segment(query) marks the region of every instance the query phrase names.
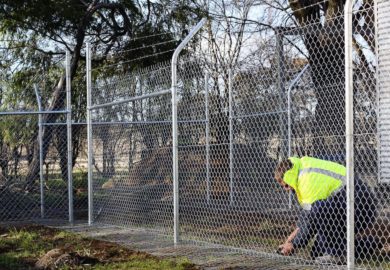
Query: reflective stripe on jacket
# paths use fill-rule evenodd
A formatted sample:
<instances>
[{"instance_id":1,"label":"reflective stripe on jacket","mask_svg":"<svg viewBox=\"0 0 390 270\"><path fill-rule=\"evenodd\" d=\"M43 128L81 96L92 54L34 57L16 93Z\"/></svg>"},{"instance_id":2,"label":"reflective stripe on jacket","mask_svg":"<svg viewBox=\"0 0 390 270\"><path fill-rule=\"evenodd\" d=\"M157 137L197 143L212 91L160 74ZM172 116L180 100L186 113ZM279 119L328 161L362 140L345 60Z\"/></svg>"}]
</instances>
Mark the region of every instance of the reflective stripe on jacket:
<instances>
[{"instance_id":1,"label":"reflective stripe on jacket","mask_svg":"<svg viewBox=\"0 0 390 270\"><path fill-rule=\"evenodd\" d=\"M314 158L305 156L301 158L292 157L288 159L293 163L293 167L284 174L283 179L285 183L292 187L295 191L299 202L304 209L310 210L311 205L316 201L326 199L331 195L341 189L344 185L346 173L346 168L342 165L337 163Z\"/></svg>"}]
</instances>

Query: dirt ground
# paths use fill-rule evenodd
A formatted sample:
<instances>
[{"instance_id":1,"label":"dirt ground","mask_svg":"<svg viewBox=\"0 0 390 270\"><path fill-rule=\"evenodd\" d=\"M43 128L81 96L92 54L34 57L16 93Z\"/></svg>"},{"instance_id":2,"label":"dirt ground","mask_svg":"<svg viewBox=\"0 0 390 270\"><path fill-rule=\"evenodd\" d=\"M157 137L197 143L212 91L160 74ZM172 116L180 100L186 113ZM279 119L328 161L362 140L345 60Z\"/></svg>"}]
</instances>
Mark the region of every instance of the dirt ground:
<instances>
[{"instance_id":1,"label":"dirt ground","mask_svg":"<svg viewBox=\"0 0 390 270\"><path fill-rule=\"evenodd\" d=\"M14 227L0 227L0 270L23 269L180 269L187 270L198 269L197 267L184 258L170 259L162 259L143 252L135 251L116 244L104 241L91 239L75 234L51 228L35 225L21 225Z\"/></svg>"}]
</instances>

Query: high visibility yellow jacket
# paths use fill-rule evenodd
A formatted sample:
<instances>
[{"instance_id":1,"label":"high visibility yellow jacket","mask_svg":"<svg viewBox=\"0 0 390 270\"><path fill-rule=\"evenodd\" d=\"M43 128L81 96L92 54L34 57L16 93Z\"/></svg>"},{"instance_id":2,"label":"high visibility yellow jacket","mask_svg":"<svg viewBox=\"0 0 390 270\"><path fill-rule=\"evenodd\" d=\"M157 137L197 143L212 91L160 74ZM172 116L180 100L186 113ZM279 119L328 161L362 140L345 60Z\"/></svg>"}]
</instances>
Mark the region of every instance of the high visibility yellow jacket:
<instances>
[{"instance_id":1,"label":"high visibility yellow jacket","mask_svg":"<svg viewBox=\"0 0 390 270\"><path fill-rule=\"evenodd\" d=\"M333 162L328 161L305 156L301 158L292 157L288 159L293 163L293 167L284 174L283 179L285 183L292 187L295 191L299 202L302 207L309 210L314 202L328 198L333 193L339 190L344 186L346 173L346 169L343 165Z\"/></svg>"}]
</instances>

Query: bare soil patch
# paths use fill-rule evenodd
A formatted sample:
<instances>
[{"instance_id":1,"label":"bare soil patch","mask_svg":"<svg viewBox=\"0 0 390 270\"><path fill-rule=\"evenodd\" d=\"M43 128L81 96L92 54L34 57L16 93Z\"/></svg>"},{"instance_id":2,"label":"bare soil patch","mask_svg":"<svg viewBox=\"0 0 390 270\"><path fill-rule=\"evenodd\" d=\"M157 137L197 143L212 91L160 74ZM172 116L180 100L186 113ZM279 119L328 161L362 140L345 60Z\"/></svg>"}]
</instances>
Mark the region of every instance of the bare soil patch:
<instances>
[{"instance_id":1,"label":"bare soil patch","mask_svg":"<svg viewBox=\"0 0 390 270\"><path fill-rule=\"evenodd\" d=\"M87 238L79 235L63 231L57 229L34 225L20 225L22 226L0 227L0 270L17 269L181 269L186 270L199 269L184 258L176 259L161 259L146 253L132 250L114 243Z\"/></svg>"}]
</instances>

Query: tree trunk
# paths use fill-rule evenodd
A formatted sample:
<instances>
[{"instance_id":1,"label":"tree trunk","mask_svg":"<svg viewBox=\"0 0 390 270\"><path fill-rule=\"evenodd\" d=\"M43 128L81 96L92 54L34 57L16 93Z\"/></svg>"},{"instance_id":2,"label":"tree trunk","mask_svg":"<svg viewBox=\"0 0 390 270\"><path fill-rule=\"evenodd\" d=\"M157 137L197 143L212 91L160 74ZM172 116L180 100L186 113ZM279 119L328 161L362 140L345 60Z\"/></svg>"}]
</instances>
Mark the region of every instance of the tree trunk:
<instances>
[{"instance_id":1,"label":"tree trunk","mask_svg":"<svg viewBox=\"0 0 390 270\"><path fill-rule=\"evenodd\" d=\"M84 42L86 28L92 15L96 10L91 7L88 10L87 14L82 18L77 30L76 37L76 45L73 52L70 69L70 76L72 80L75 76L79 61L82 47ZM51 104L47 110L50 111L60 110L64 108L65 102L65 89L66 83L65 72L59 80L59 81L53 92ZM38 137L34 149L33 158L30 164L28 172L26 179L26 184L25 189L30 191L32 187L39 174L39 148ZM52 139L53 131L51 126L44 126L43 131L43 159L45 159L47 154L50 143ZM59 115L57 114L45 114L42 118L43 123L55 123Z\"/></svg>"},{"instance_id":2,"label":"tree trunk","mask_svg":"<svg viewBox=\"0 0 390 270\"><path fill-rule=\"evenodd\" d=\"M306 47L309 53L309 60L311 68L311 75L315 88L317 103L315 114L316 123L312 126L313 146L313 151L312 155L324 158L330 158L324 154L337 154L337 152L342 152L345 147L343 137L345 133L345 96L344 89L345 67L344 63L345 59L344 48L344 22L343 11L345 0L331 0L326 3L321 4L324 11L324 15L320 15L320 4L312 6L312 1L294 0L290 0L290 5L294 12L294 16L302 27L302 36Z\"/></svg>"},{"instance_id":3,"label":"tree trunk","mask_svg":"<svg viewBox=\"0 0 390 270\"><path fill-rule=\"evenodd\" d=\"M33 186L35 181L39 176L39 138L37 138L36 143L34 148L34 152L32 162L30 163L28 173L26 179L26 184L25 189L29 191L31 190ZM61 92L64 92L65 86L65 76L62 76L54 92L52 106L50 106L49 110L60 110L63 106L64 102L64 98ZM45 161L53 135L53 128L50 126L44 126L43 131L42 137L43 143L43 158ZM58 114L47 114L42 117L44 123L54 123L57 118L58 118Z\"/></svg>"},{"instance_id":4,"label":"tree trunk","mask_svg":"<svg viewBox=\"0 0 390 270\"><path fill-rule=\"evenodd\" d=\"M18 172L19 171L18 168L20 160L22 148L22 146L20 146L21 149L19 153L18 148L19 147L14 147L13 150L14 167L14 172L15 178L17 178Z\"/></svg>"},{"instance_id":5,"label":"tree trunk","mask_svg":"<svg viewBox=\"0 0 390 270\"><path fill-rule=\"evenodd\" d=\"M67 137L67 127L64 125L59 126L55 127L56 147L57 151L59 155L60 161L61 176L64 182L67 182L68 176L68 171L67 166L68 168L68 164Z\"/></svg>"},{"instance_id":6,"label":"tree trunk","mask_svg":"<svg viewBox=\"0 0 390 270\"><path fill-rule=\"evenodd\" d=\"M79 154L80 154L81 148L85 146L84 135L86 133L86 129L84 126L78 125L73 125L72 128L72 168L73 168L75 164Z\"/></svg>"},{"instance_id":7,"label":"tree trunk","mask_svg":"<svg viewBox=\"0 0 390 270\"><path fill-rule=\"evenodd\" d=\"M115 142L113 142L111 138L104 137L102 140L103 156L103 177L107 178L111 178L115 173Z\"/></svg>"},{"instance_id":8,"label":"tree trunk","mask_svg":"<svg viewBox=\"0 0 390 270\"><path fill-rule=\"evenodd\" d=\"M325 43L322 36L314 37L318 40L311 42L306 42L310 52L310 63L312 67L312 78L316 89L317 105L315 113L316 124L313 128L314 144L314 155L324 158L330 159L324 156L325 153L330 154L338 154L333 151L342 152L345 146L343 137L345 133L345 69L344 61L345 57L344 50L344 34L343 30L344 20L342 17L335 20L335 27L325 28L326 36L328 38ZM328 142L324 142L325 138L327 138Z\"/></svg>"},{"instance_id":9,"label":"tree trunk","mask_svg":"<svg viewBox=\"0 0 390 270\"><path fill-rule=\"evenodd\" d=\"M108 9L114 12L119 12L122 16L125 30L122 35L126 33L130 33L132 24L129 17L127 16L125 6L120 3L115 3L92 1L86 9L85 14L80 20L75 35L75 46L73 51L70 69L71 81L75 76L80 58L81 50L85 40L86 31L95 12L101 9ZM52 102L48 109L50 111L63 109L65 102L65 72L60 79L57 85L54 89L52 97ZM39 148L37 143L34 152L34 156L30 165L25 188L29 190L32 186L38 175L39 169ZM50 144L53 135L51 127L47 126L43 130L43 142L45 147L43 149L43 157L45 160L48 150L48 145ZM43 116L43 121L46 123L54 123L58 116L58 114L48 114Z\"/></svg>"},{"instance_id":10,"label":"tree trunk","mask_svg":"<svg viewBox=\"0 0 390 270\"><path fill-rule=\"evenodd\" d=\"M5 143L4 142L2 135L0 133L0 151L1 149L0 156L0 164L1 172L0 179L3 178L6 180L8 177L8 164L9 160L7 154L7 147Z\"/></svg>"}]
</instances>

